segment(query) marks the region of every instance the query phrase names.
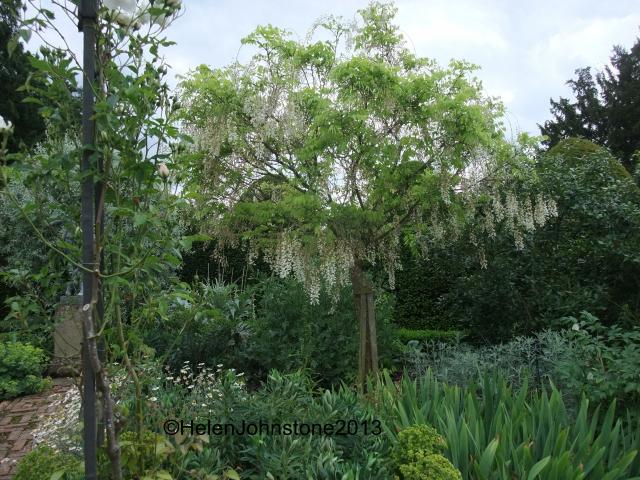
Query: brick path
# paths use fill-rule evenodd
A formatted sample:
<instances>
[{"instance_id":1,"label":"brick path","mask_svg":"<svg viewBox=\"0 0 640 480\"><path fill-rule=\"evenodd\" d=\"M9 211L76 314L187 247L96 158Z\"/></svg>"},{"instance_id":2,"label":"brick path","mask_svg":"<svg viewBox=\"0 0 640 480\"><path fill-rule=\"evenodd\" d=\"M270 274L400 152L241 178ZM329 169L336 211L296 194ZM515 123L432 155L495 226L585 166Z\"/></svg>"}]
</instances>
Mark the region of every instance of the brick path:
<instances>
[{"instance_id":1,"label":"brick path","mask_svg":"<svg viewBox=\"0 0 640 480\"><path fill-rule=\"evenodd\" d=\"M50 402L50 397L57 394L64 393L71 388L76 388L70 379L54 379L54 384L52 388L38 394L26 396L0 402L0 480L10 480L18 460L31 450L33 439L32 433L38 424L47 416L55 413L56 408L61 408Z\"/></svg>"}]
</instances>

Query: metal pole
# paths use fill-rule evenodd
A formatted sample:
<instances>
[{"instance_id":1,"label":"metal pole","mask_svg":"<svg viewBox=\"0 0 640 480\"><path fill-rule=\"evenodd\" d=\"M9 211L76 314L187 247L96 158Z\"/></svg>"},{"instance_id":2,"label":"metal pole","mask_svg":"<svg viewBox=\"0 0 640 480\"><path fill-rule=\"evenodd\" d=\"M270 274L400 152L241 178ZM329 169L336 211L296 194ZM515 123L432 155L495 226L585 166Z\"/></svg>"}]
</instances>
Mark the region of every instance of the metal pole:
<instances>
[{"instance_id":1,"label":"metal pole","mask_svg":"<svg viewBox=\"0 0 640 480\"><path fill-rule=\"evenodd\" d=\"M84 266L91 271L83 271L83 305L91 304L93 296L93 280L95 240L94 185L92 163L95 126L92 119L95 101L93 92L95 76L96 31L95 26L97 14L96 0L81 0L79 10L79 29L83 34L83 93L82 132L83 148L81 171L83 175L81 191L82 208L81 213L82 237L82 259ZM96 381L88 350L88 338L86 327L83 331L83 383L84 387L83 404L83 427L85 478L91 480L97 480L97 433L96 410Z\"/></svg>"}]
</instances>

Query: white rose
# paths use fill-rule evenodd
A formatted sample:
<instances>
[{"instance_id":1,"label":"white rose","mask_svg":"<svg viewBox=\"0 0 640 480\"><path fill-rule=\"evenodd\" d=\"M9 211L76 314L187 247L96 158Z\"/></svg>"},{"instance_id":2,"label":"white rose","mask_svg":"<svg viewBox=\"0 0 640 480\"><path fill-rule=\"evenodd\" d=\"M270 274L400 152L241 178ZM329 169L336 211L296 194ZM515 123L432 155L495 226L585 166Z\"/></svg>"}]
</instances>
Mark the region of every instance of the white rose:
<instances>
[{"instance_id":1,"label":"white rose","mask_svg":"<svg viewBox=\"0 0 640 480\"><path fill-rule=\"evenodd\" d=\"M162 178L166 178L168 177L170 173L168 168L165 163L160 163L158 167L158 173Z\"/></svg>"},{"instance_id":2,"label":"white rose","mask_svg":"<svg viewBox=\"0 0 640 480\"><path fill-rule=\"evenodd\" d=\"M114 12L114 17L113 19L120 25L125 27L131 25L133 21L133 16L131 13L121 10L117 10L115 11Z\"/></svg>"},{"instance_id":3,"label":"white rose","mask_svg":"<svg viewBox=\"0 0 640 480\"><path fill-rule=\"evenodd\" d=\"M129 26L133 23L134 15L136 8L136 0L104 0L103 5L112 12L113 20L120 25L125 27Z\"/></svg>"},{"instance_id":4,"label":"white rose","mask_svg":"<svg viewBox=\"0 0 640 480\"><path fill-rule=\"evenodd\" d=\"M132 13L136 10L136 0L103 0L103 5L110 10L121 10L126 11Z\"/></svg>"},{"instance_id":5,"label":"white rose","mask_svg":"<svg viewBox=\"0 0 640 480\"><path fill-rule=\"evenodd\" d=\"M136 14L136 16L142 24L146 24L151 22L151 17L149 13L149 10L151 7L149 0L143 0L139 2Z\"/></svg>"},{"instance_id":6,"label":"white rose","mask_svg":"<svg viewBox=\"0 0 640 480\"><path fill-rule=\"evenodd\" d=\"M11 122L12 121L5 121L5 120L1 115L0 117L0 131L8 131L12 130L13 126Z\"/></svg>"}]
</instances>

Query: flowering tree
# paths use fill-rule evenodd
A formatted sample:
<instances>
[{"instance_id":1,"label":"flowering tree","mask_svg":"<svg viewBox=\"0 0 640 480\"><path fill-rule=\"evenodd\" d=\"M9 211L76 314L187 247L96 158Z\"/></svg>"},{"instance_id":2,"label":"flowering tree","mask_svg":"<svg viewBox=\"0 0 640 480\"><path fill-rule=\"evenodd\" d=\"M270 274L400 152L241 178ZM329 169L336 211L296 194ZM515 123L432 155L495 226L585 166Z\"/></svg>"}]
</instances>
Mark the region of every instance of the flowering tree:
<instances>
[{"instance_id":1,"label":"flowering tree","mask_svg":"<svg viewBox=\"0 0 640 480\"><path fill-rule=\"evenodd\" d=\"M171 44L161 33L180 10L180 1L174 0L136 3L132 0L105 0L100 6L97 21L95 75L88 83L96 100L92 118L97 133L88 145L83 145L72 125L77 121L79 78L88 76L75 54L60 37L63 47L51 43L43 30L60 31L55 14L62 12L75 22L77 15L75 3L56 3L61 11L53 12L31 3L36 15L23 21L20 38L38 35L45 45L40 56L31 60L36 81L24 85L28 101L39 106L40 114L45 118L50 136L63 136L27 153L7 155L2 148L3 160L11 160L11 165L2 167L3 185L18 184L27 189L62 189L65 197L48 200L62 202L56 210L64 212L57 221L66 235L42 231L32 220L37 204L20 202L9 187L2 190L42 242L79 271L91 273L93 286L101 285L102 297L94 287L90 303L84 305L86 341L82 348L87 349L100 393L112 479L122 479L118 434L121 414L112 399L106 364L98 353L98 341L106 339L107 355L123 360L136 391L134 423L141 434L145 405L136 365L140 353L124 333L126 328L152 316L161 315L168 303L158 292L179 261L180 230L177 219L178 198L167 189L171 183L169 167L181 137L173 122L177 105L165 80L167 69L160 49ZM92 226L95 247L91 267L80 260L81 230L78 226L79 186L88 175L95 180L96 200L92 216L95 222ZM92 153L89 172L81 172L78 167L82 154L87 148ZM141 461L136 477L148 473Z\"/></svg>"},{"instance_id":2,"label":"flowering tree","mask_svg":"<svg viewBox=\"0 0 640 480\"><path fill-rule=\"evenodd\" d=\"M261 250L279 276L294 275L303 283L312 302L317 302L323 285L331 293L351 281L360 329L359 381L362 385L368 373L377 370L377 346L372 284L366 269L377 263L382 265L393 289L395 271L401 267L398 260L400 242L418 246L430 236L444 236L458 230L459 222L474 215L484 205L482 231L490 231L493 220L507 220L517 236L528 227L534 207L530 202L521 206L513 195L507 195L505 211L502 193L491 196L492 202L475 195L492 181L490 173L499 173L499 163L513 157L513 148L504 144L499 127L500 104L482 95L480 83L469 75L473 66L453 60L447 69L409 52L393 21L395 10L391 5L375 3L360 12L360 22L350 25L332 17L318 23L306 43L292 40L285 30L262 26L242 41L256 52L249 62L214 71L202 65L183 83L183 98L187 106L185 124L200 149L192 170L191 190L208 214L208 223L220 241L246 242L252 259ZM528 209L527 223L519 222L519 208ZM543 198L537 205L542 222L546 205ZM325 39L314 41L313 33L322 34Z\"/></svg>"}]
</instances>

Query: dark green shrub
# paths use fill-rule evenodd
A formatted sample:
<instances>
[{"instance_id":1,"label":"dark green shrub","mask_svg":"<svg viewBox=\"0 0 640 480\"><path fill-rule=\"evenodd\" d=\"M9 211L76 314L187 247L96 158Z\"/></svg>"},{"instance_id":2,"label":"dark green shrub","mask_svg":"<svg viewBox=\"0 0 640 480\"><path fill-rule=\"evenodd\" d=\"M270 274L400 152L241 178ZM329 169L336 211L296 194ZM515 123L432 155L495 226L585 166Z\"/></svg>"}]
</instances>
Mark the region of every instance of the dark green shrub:
<instances>
[{"instance_id":1,"label":"dark green shrub","mask_svg":"<svg viewBox=\"0 0 640 480\"><path fill-rule=\"evenodd\" d=\"M563 319L568 329L565 334L567 341L569 353L563 361L557 365L557 376L564 389L577 395L584 394L593 402L608 404L615 399L623 407L637 412L640 405L640 377L638 370L640 363L640 327L623 328L618 325L606 327L594 316L587 312L582 312L578 318L570 317Z\"/></svg>"},{"instance_id":2,"label":"dark green shrub","mask_svg":"<svg viewBox=\"0 0 640 480\"><path fill-rule=\"evenodd\" d=\"M450 295L455 285L457 271L462 271L460 261L456 262L449 256L453 253L443 248L435 250L431 253L429 259L423 259L419 256L411 254L408 248L403 248L402 255L402 262L403 268L396 273L395 303L393 315L394 321L399 327L415 330L449 330L459 328L455 316L455 298Z\"/></svg>"},{"instance_id":3,"label":"dark green shrub","mask_svg":"<svg viewBox=\"0 0 640 480\"><path fill-rule=\"evenodd\" d=\"M189 300L180 299L172 306L167 318L157 318L150 328L144 332L144 342L155 349L158 356L175 371L180 369L185 362L190 362L194 366L200 364L214 366L218 364L233 365L237 368L243 368L243 353L250 335L249 322L253 315L253 303L249 294L240 291L236 285L232 284L225 285L220 283L201 283L192 287Z\"/></svg>"},{"instance_id":4,"label":"dark green shrub","mask_svg":"<svg viewBox=\"0 0 640 480\"><path fill-rule=\"evenodd\" d=\"M398 329L398 338L403 344L413 340L421 342L423 341L450 342L454 342L462 337L463 335L461 331L453 330L419 330L413 329L402 328Z\"/></svg>"},{"instance_id":5,"label":"dark green shrub","mask_svg":"<svg viewBox=\"0 0 640 480\"><path fill-rule=\"evenodd\" d=\"M17 467L13 480L48 480L54 474L63 472L61 477L56 477L62 480L80 480L84 479L84 471L82 461L72 455L58 452L45 445L40 445L21 459Z\"/></svg>"},{"instance_id":6,"label":"dark green shrub","mask_svg":"<svg viewBox=\"0 0 640 480\"><path fill-rule=\"evenodd\" d=\"M275 369L284 372L290 372L300 369L307 369L312 372L322 372L326 382L332 383L351 376L355 369L354 365L357 349L357 335L349 291L345 289L335 305L326 295L322 294L318 305L311 305L308 296L301 285L294 278L282 279L270 277L264 279L252 290L256 298L256 315L252 325L253 336L249 351L253 362L251 370L259 378L265 378L270 369Z\"/></svg>"},{"instance_id":7,"label":"dark green shrub","mask_svg":"<svg viewBox=\"0 0 640 480\"><path fill-rule=\"evenodd\" d=\"M517 335L527 335L550 327L558 318L578 315L580 311L587 310L599 318L604 325L620 324L625 327L640 324L640 294L637 283L640 274L640 190L618 161L604 149L582 139L569 139L540 156L533 175L538 181L524 179L512 188L517 192L537 191L557 201L558 216L543 227L525 236L523 250L516 249L511 235L504 226L497 226L495 239L486 238L483 244L487 265L484 269L478 260L478 248L471 243L468 230L449 243L429 245L429 262L407 260L397 276L396 322L402 327L426 329L468 329L472 339L478 343L494 343L507 341Z\"/></svg>"},{"instance_id":8,"label":"dark green shrub","mask_svg":"<svg viewBox=\"0 0 640 480\"><path fill-rule=\"evenodd\" d=\"M251 325L252 335L249 342L248 355L253 361L250 370L259 378L265 378L269 370L276 369L286 373L306 368L313 377L325 385L334 385L343 380L350 381L355 375L357 367L358 334L355 316L351 288L343 289L338 299L334 300L321 293L319 305L311 305L303 287L293 278L282 279L271 277L264 279L252 290L256 298L256 313ZM395 330L391 321L392 306L390 296L382 294L376 297L376 307L379 355L383 365L392 363L394 348Z\"/></svg>"},{"instance_id":9,"label":"dark green shrub","mask_svg":"<svg viewBox=\"0 0 640 480\"><path fill-rule=\"evenodd\" d=\"M41 391L49 385L50 381L41 377L46 365L46 356L42 350L31 345L17 342L4 342L0 344L0 400L12 398L22 395L36 393Z\"/></svg>"}]
</instances>

